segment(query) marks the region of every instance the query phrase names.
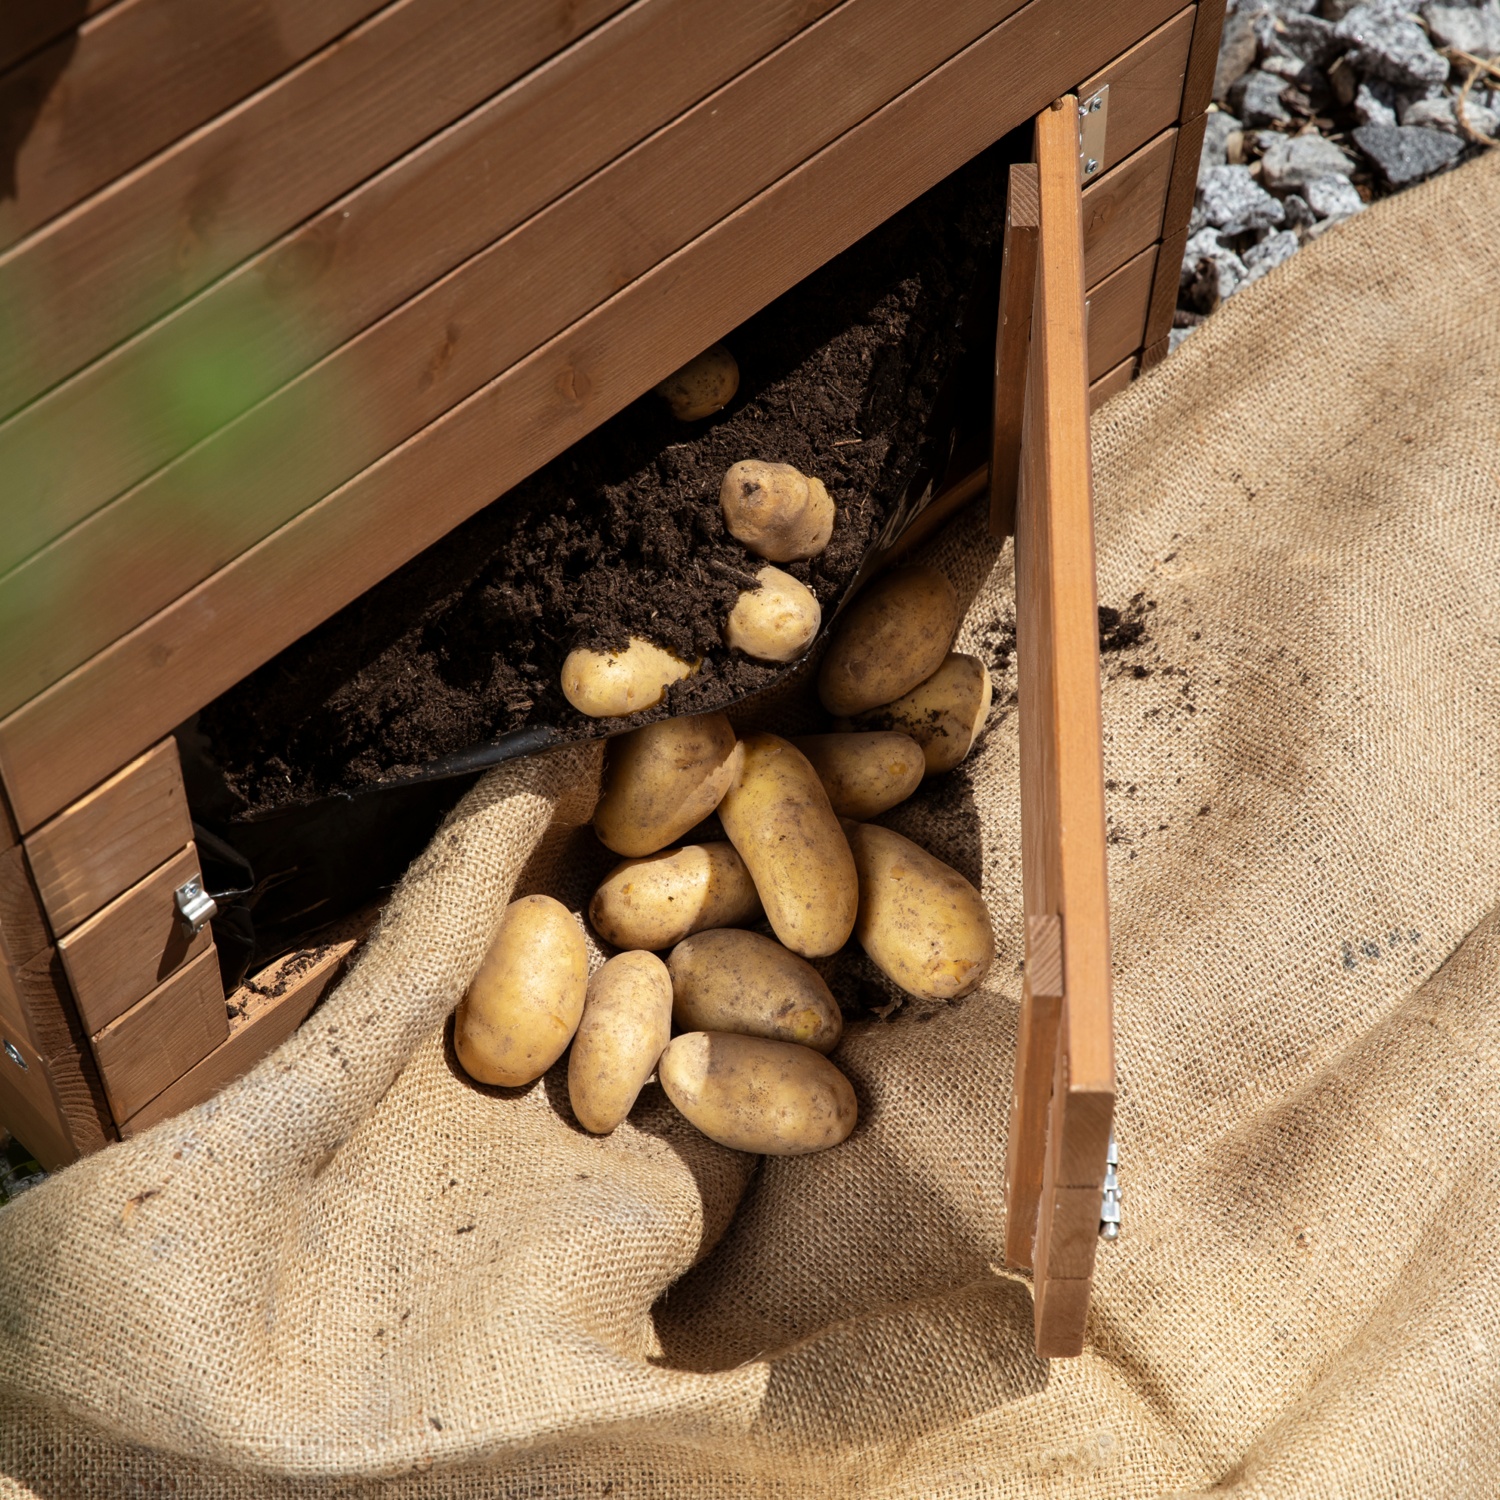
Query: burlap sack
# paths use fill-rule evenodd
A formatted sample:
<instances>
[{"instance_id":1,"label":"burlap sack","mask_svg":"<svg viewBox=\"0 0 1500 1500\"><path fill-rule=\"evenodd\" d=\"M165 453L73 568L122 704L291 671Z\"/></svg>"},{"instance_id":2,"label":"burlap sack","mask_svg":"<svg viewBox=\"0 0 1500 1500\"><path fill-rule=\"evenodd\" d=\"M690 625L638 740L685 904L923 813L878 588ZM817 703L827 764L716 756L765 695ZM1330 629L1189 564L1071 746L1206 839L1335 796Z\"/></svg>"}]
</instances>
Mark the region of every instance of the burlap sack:
<instances>
[{"instance_id":1,"label":"burlap sack","mask_svg":"<svg viewBox=\"0 0 1500 1500\"><path fill-rule=\"evenodd\" d=\"M888 819L983 880L1002 955L986 987L963 1002L853 1024L840 1051L864 1110L854 1138L824 1156L754 1163L699 1138L651 1088L629 1126L596 1140L571 1124L559 1075L517 1092L467 1086L445 1050L444 1024L509 897L548 888L579 904L601 859L583 830L598 770L592 750L506 766L470 795L411 872L355 971L295 1039L215 1102L77 1166L0 1213L0 1493L16 1496L952 1497L1057 1495L1492 1496L1500 1490L1500 1088L1500 266L1500 154L1370 211L1237 297L1162 368L1106 408L1096 426L1101 600L1122 612L1104 684L1126 1220L1122 1241L1101 1251L1087 1354L1048 1365L1032 1356L1030 1288L1002 1270L1002 1161L1021 954L1014 677L1002 677L991 731L968 767ZM1009 562L971 524L942 538L937 557L974 597L960 644L995 653L1011 616Z\"/></svg>"}]
</instances>

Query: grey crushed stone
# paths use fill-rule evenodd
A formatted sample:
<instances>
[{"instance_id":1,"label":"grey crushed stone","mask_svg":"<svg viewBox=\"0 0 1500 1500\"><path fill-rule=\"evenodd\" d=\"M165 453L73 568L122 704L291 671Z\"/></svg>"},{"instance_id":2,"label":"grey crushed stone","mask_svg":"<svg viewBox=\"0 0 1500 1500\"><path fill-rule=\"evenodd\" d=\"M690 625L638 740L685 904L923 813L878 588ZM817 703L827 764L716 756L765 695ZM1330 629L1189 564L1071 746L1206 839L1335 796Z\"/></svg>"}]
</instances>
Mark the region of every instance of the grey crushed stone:
<instances>
[{"instance_id":1,"label":"grey crushed stone","mask_svg":"<svg viewBox=\"0 0 1500 1500\"><path fill-rule=\"evenodd\" d=\"M1337 36L1347 44L1353 65L1359 72L1373 74L1403 88L1414 88L1445 82L1449 75L1449 62L1436 52L1422 27L1403 13L1394 9L1365 4L1349 12L1337 25Z\"/></svg>"},{"instance_id":2,"label":"grey crushed stone","mask_svg":"<svg viewBox=\"0 0 1500 1500\"><path fill-rule=\"evenodd\" d=\"M1363 210L1365 205L1357 190L1347 177L1330 175L1307 183L1304 191L1308 207L1318 219L1345 219Z\"/></svg>"},{"instance_id":3,"label":"grey crushed stone","mask_svg":"<svg viewBox=\"0 0 1500 1500\"><path fill-rule=\"evenodd\" d=\"M1283 229L1274 233L1246 250L1242 259L1247 271L1246 281L1253 281L1291 258L1300 246L1300 242L1296 234Z\"/></svg>"},{"instance_id":4,"label":"grey crushed stone","mask_svg":"<svg viewBox=\"0 0 1500 1500\"><path fill-rule=\"evenodd\" d=\"M1204 142L1200 156L1199 176L1210 167L1227 164L1227 145L1230 136L1243 128L1242 122L1235 116L1227 111L1215 110L1208 115L1205 122Z\"/></svg>"},{"instance_id":5,"label":"grey crushed stone","mask_svg":"<svg viewBox=\"0 0 1500 1500\"><path fill-rule=\"evenodd\" d=\"M1284 211L1280 202L1256 183L1249 168L1241 164L1211 167L1198 181L1198 201L1190 221L1190 234L1207 225L1231 235L1255 228L1266 228L1284 223Z\"/></svg>"},{"instance_id":6,"label":"grey crushed stone","mask_svg":"<svg viewBox=\"0 0 1500 1500\"><path fill-rule=\"evenodd\" d=\"M1249 125L1260 125L1290 121L1293 116L1280 97L1288 81L1273 74L1257 69L1247 73L1237 81L1229 91L1229 102L1233 110Z\"/></svg>"},{"instance_id":7,"label":"grey crushed stone","mask_svg":"<svg viewBox=\"0 0 1500 1500\"><path fill-rule=\"evenodd\" d=\"M1335 144L1316 134L1295 137L1281 137L1265 151L1261 164L1261 181L1273 192L1300 190L1313 180L1330 176L1350 177L1355 169L1354 160Z\"/></svg>"},{"instance_id":8,"label":"grey crushed stone","mask_svg":"<svg viewBox=\"0 0 1500 1500\"><path fill-rule=\"evenodd\" d=\"M1352 134L1356 144L1378 167L1389 183L1396 188L1422 180L1455 161L1463 150L1465 143L1451 135L1415 126L1373 125L1359 126Z\"/></svg>"},{"instance_id":9,"label":"grey crushed stone","mask_svg":"<svg viewBox=\"0 0 1500 1500\"><path fill-rule=\"evenodd\" d=\"M1500 3L1492 2L1480 7L1458 4L1426 4L1422 12L1433 41L1438 47L1451 47L1482 57L1500 54Z\"/></svg>"},{"instance_id":10,"label":"grey crushed stone","mask_svg":"<svg viewBox=\"0 0 1500 1500\"><path fill-rule=\"evenodd\" d=\"M1463 134L1457 118L1456 98L1440 97L1414 101L1400 113L1400 123L1409 126L1420 126L1458 136ZM1495 112L1484 104L1476 102L1472 94L1465 104L1465 118L1470 128L1493 138L1500 126L1500 121Z\"/></svg>"}]
</instances>

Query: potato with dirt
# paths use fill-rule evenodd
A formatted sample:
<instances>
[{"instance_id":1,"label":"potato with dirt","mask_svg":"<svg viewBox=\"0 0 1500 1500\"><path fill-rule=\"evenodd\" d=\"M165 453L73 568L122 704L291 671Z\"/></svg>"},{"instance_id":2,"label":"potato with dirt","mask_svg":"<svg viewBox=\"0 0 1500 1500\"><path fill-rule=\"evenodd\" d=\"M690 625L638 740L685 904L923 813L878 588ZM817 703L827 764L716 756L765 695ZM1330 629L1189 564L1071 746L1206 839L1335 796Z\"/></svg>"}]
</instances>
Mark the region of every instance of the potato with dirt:
<instances>
[{"instance_id":1,"label":"potato with dirt","mask_svg":"<svg viewBox=\"0 0 1500 1500\"><path fill-rule=\"evenodd\" d=\"M741 755L733 729L724 713L668 718L612 739L607 748L601 794L592 820L598 838L614 853L638 858L665 848L713 812L735 777Z\"/></svg>"},{"instance_id":2,"label":"potato with dirt","mask_svg":"<svg viewBox=\"0 0 1500 1500\"><path fill-rule=\"evenodd\" d=\"M737 362L729 349L721 343L716 343L695 357L656 386L655 391L665 399L674 416L683 421L699 421L722 409L736 395L740 377Z\"/></svg>"},{"instance_id":3,"label":"potato with dirt","mask_svg":"<svg viewBox=\"0 0 1500 1500\"><path fill-rule=\"evenodd\" d=\"M947 656L959 621L958 598L950 581L934 567L920 566L901 569L879 578L862 590L838 621L818 678L819 697L830 713L844 718L897 700L937 671Z\"/></svg>"},{"instance_id":4,"label":"potato with dirt","mask_svg":"<svg viewBox=\"0 0 1500 1500\"><path fill-rule=\"evenodd\" d=\"M530 1083L547 1071L567 1049L582 1016L588 975L588 963L584 932L570 910L548 895L529 895L511 903L505 910L481 964L455 1014L454 1044L458 1059L470 1077L483 1084L515 1087Z\"/></svg>"},{"instance_id":5,"label":"potato with dirt","mask_svg":"<svg viewBox=\"0 0 1500 1500\"><path fill-rule=\"evenodd\" d=\"M786 740L763 732L741 740L742 761L717 810L724 830L749 869L771 927L782 944L803 957L825 956L839 950L852 932L859 899L854 859L825 789L807 758Z\"/></svg>"},{"instance_id":6,"label":"potato with dirt","mask_svg":"<svg viewBox=\"0 0 1500 1500\"><path fill-rule=\"evenodd\" d=\"M682 1031L726 1032L798 1043L825 1054L835 1047L844 1029L841 1011L826 983L811 965L770 938L754 932L729 928L704 930L676 945L666 961L672 984L673 1023Z\"/></svg>"},{"instance_id":7,"label":"potato with dirt","mask_svg":"<svg viewBox=\"0 0 1500 1500\"><path fill-rule=\"evenodd\" d=\"M985 723L992 703L992 684L988 669L977 656L951 652L934 674L898 700L840 721L840 729L896 730L917 742L922 750L925 775L937 775L952 769L966 758Z\"/></svg>"},{"instance_id":8,"label":"potato with dirt","mask_svg":"<svg viewBox=\"0 0 1500 1500\"><path fill-rule=\"evenodd\" d=\"M751 459L732 464L721 481L720 502L728 532L755 553L773 563L814 558L826 548L831 537L836 513L834 504L821 480L804 475L792 465Z\"/></svg>"},{"instance_id":9,"label":"potato with dirt","mask_svg":"<svg viewBox=\"0 0 1500 1500\"><path fill-rule=\"evenodd\" d=\"M863 949L887 977L909 994L923 999L944 1000L966 995L980 983L995 957L995 943L989 913L980 893L962 875L904 836L871 823L844 823L859 873L860 902L855 934Z\"/></svg>"},{"instance_id":10,"label":"potato with dirt","mask_svg":"<svg viewBox=\"0 0 1500 1500\"><path fill-rule=\"evenodd\" d=\"M791 742L809 759L827 791L835 813L841 817L864 821L902 802L917 789L926 771L926 763L922 748L908 732L846 732L794 737Z\"/></svg>"},{"instance_id":11,"label":"potato with dirt","mask_svg":"<svg viewBox=\"0 0 1500 1500\"><path fill-rule=\"evenodd\" d=\"M821 624L821 608L815 594L796 578L768 564L756 572L758 587L741 592L726 621L724 636L726 644L761 662L787 663L803 655L814 639Z\"/></svg>"},{"instance_id":12,"label":"potato with dirt","mask_svg":"<svg viewBox=\"0 0 1500 1500\"><path fill-rule=\"evenodd\" d=\"M594 1134L608 1134L624 1121L671 1037L672 987L666 966L654 953L625 952L607 961L589 981L582 1016L569 1053L568 1083L570 1103L581 1126Z\"/></svg>"},{"instance_id":13,"label":"potato with dirt","mask_svg":"<svg viewBox=\"0 0 1500 1500\"><path fill-rule=\"evenodd\" d=\"M821 1053L794 1043L716 1032L689 1032L673 1038L660 1058L657 1077L674 1105L704 1135L728 1148L764 1155L798 1155L826 1149L845 1141L857 1123L858 1107L853 1087L843 1073Z\"/></svg>"},{"instance_id":14,"label":"potato with dirt","mask_svg":"<svg viewBox=\"0 0 1500 1500\"><path fill-rule=\"evenodd\" d=\"M737 851L727 841L669 848L649 856L623 862L609 873L593 895L589 910L590 923L604 940L618 949L663 950L704 929L740 926L758 921L762 915L761 903L748 870Z\"/></svg>"},{"instance_id":15,"label":"potato with dirt","mask_svg":"<svg viewBox=\"0 0 1500 1500\"><path fill-rule=\"evenodd\" d=\"M566 656L561 673L561 688L570 705L579 712L594 718L627 716L653 707L661 702L669 686L694 674L699 663L685 661L651 642L632 636L623 651L602 651L577 647Z\"/></svg>"}]
</instances>

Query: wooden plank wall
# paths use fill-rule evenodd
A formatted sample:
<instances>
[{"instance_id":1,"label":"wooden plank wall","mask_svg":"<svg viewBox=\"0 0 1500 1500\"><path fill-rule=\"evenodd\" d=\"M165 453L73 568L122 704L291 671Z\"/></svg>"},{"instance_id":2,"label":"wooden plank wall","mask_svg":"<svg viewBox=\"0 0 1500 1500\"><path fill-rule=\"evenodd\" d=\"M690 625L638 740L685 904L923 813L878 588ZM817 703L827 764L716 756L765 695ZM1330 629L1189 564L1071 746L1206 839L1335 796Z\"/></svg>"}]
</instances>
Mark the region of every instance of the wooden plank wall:
<instances>
[{"instance_id":1,"label":"wooden plank wall","mask_svg":"<svg viewBox=\"0 0 1500 1500\"><path fill-rule=\"evenodd\" d=\"M25 827L61 809L123 760L419 550L1073 83L1079 72L1101 70L1156 31L1155 54L1186 38L1184 15L1168 0L1112 8L1101 0L972 0L915 13L891 0L846 0L755 65L754 81L731 80L705 109L686 109L672 127L673 149L713 169L683 173L646 140L520 225L483 254L361 334L330 323L338 358L376 384L348 436L298 449L299 463L263 469L263 489L233 502L203 478L129 529L122 572L57 569L46 588L4 580L30 601L0 627L0 651L24 618L31 643L0 675L6 709L51 683L0 725L0 762ZM99 508L107 488L165 451L146 442L95 492L87 463L55 490L101 519L136 495L170 493L174 468ZM549 336L544 319L487 362L472 353L534 299L516 289L545 290L566 326ZM622 43L653 9L688 0L642 0L536 71L573 66L606 31ZM841 135L800 106L784 80L806 78L808 58L821 59ZM76 592L80 576L90 577L89 608L59 635L36 628L48 600ZM195 557L148 606L118 611L154 585L142 554L167 571L181 552ZM1159 182L1163 149L1146 134L1120 166ZM84 294L70 336L78 350L101 342L96 308ZM560 224L584 239L570 262L554 268L540 250L560 245ZM458 283L485 291L472 324L449 298ZM768 184L742 140L752 135L781 178ZM630 214L647 188L658 193L649 225L632 224ZM1131 87L1122 87L1119 142L1130 145ZM732 111L730 136L711 126L715 109ZM42 446L58 452L57 434L76 430L77 410ZM236 465L222 457L211 472L232 482ZM1114 350L1101 375L1129 356L1136 345ZM293 514L275 497L284 487L297 498ZM483 281L491 265L509 265L507 277ZM55 270L71 263L59 241ZM614 257L588 254L602 240ZM585 272L586 295L571 286Z\"/></svg>"}]
</instances>

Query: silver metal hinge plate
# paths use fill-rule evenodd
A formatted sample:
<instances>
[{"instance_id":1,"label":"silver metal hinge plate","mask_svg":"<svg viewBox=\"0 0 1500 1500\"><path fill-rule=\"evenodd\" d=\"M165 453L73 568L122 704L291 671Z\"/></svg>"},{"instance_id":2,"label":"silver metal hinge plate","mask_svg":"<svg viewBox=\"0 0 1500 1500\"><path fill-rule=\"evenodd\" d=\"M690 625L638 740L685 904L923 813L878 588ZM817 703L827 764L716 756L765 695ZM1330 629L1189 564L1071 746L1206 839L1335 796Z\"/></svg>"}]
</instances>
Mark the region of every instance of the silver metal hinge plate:
<instances>
[{"instance_id":1,"label":"silver metal hinge plate","mask_svg":"<svg viewBox=\"0 0 1500 1500\"><path fill-rule=\"evenodd\" d=\"M1118 1172L1119 1154L1115 1136L1112 1128L1109 1141L1101 1210L1100 1235L1107 1240L1114 1240L1118 1238L1121 1226L1121 1195Z\"/></svg>"},{"instance_id":2,"label":"silver metal hinge plate","mask_svg":"<svg viewBox=\"0 0 1500 1500\"><path fill-rule=\"evenodd\" d=\"M1095 93L1079 101L1080 167L1080 181L1086 184L1101 172L1105 156L1109 95L1109 86L1105 85Z\"/></svg>"},{"instance_id":3,"label":"silver metal hinge plate","mask_svg":"<svg viewBox=\"0 0 1500 1500\"><path fill-rule=\"evenodd\" d=\"M203 888L202 879L200 875L192 878L175 890L174 899L179 921L188 936L196 936L218 912L216 901Z\"/></svg>"}]
</instances>

